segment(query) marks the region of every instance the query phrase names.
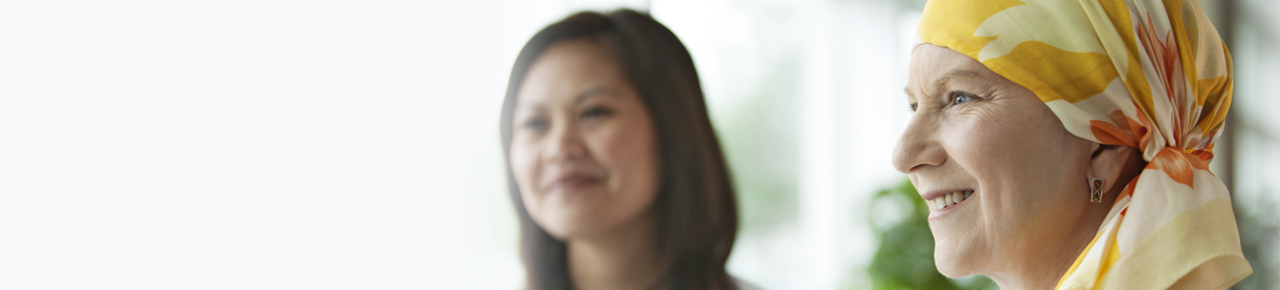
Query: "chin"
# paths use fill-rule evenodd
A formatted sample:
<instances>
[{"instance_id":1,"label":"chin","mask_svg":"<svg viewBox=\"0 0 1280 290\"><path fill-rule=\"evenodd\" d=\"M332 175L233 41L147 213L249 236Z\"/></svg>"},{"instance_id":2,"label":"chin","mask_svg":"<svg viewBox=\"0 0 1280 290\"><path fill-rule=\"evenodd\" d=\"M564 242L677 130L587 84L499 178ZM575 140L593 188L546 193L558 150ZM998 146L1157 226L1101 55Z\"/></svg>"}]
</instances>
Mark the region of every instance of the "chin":
<instances>
[{"instance_id":1,"label":"chin","mask_svg":"<svg viewBox=\"0 0 1280 290\"><path fill-rule=\"evenodd\" d=\"M938 271L945 276L951 278L957 278L974 275L975 264L977 255L974 256L973 249L965 246L958 245L954 243L948 244L938 242L935 245L934 258L935 264Z\"/></svg>"},{"instance_id":2,"label":"chin","mask_svg":"<svg viewBox=\"0 0 1280 290\"><path fill-rule=\"evenodd\" d=\"M535 222L545 231L550 235L558 240L564 241L570 238L598 232L608 227L607 219L596 214L590 210L577 207L558 207L548 212L544 212L542 218L535 218Z\"/></svg>"},{"instance_id":3,"label":"chin","mask_svg":"<svg viewBox=\"0 0 1280 290\"><path fill-rule=\"evenodd\" d=\"M954 259L947 257L943 253L936 249L934 257L937 270L943 275L949 278L957 278L970 275L963 267L954 262Z\"/></svg>"},{"instance_id":4,"label":"chin","mask_svg":"<svg viewBox=\"0 0 1280 290\"><path fill-rule=\"evenodd\" d=\"M590 227L590 225L583 225L578 220L569 218L552 218L538 223L538 225L551 236L559 240L563 241L570 237L579 235L586 230L584 229Z\"/></svg>"}]
</instances>

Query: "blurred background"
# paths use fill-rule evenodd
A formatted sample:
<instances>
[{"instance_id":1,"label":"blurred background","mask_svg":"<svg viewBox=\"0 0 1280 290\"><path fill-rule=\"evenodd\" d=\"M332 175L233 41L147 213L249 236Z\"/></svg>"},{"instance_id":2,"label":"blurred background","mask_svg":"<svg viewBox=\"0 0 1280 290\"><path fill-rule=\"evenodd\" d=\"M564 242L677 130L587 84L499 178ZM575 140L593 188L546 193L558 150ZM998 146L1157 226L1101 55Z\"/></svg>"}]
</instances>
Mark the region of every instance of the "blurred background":
<instances>
[{"instance_id":1,"label":"blurred background","mask_svg":"<svg viewBox=\"0 0 1280 290\"><path fill-rule=\"evenodd\" d=\"M544 26L579 10L606 11L624 7L648 12L675 32L689 49L701 76L714 124L726 150L739 196L742 227L728 266L733 275L767 289L992 289L986 278L945 279L932 270L932 243L913 189L891 165L889 155L910 114L903 94L907 62L923 1L880 0L418 1L232 1L180 4L158 1L49 1L0 4L0 266L0 289L518 289L524 278L517 251L517 221L506 188L497 121L509 71L523 42ZM1211 166L1232 190L1244 248L1256 272L1237 289L1280 289L1280 171L1280 102L1280 5L1274 0L1200 1L1231 49L1237 76L1228 129Z\"/></svg>"}]
</instances>

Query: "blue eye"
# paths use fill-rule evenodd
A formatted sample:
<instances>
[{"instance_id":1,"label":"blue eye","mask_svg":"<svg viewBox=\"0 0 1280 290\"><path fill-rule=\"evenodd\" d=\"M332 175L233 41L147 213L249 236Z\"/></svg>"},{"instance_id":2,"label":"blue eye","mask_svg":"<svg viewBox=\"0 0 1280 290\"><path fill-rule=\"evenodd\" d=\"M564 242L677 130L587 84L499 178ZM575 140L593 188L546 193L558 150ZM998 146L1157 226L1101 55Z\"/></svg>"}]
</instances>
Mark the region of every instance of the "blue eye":
<instances>
[{"instance_id":1,"label":"blue eye","mask_svg":"<svg viewBox=\"0 0 1280 290\"><path fill-rule=\"evenodd\" d=\"M952 92L951 95L952 103L956 105L962 104L976 100L976 97L970 94L961 92Z\"/></svg>"}]
</instances>

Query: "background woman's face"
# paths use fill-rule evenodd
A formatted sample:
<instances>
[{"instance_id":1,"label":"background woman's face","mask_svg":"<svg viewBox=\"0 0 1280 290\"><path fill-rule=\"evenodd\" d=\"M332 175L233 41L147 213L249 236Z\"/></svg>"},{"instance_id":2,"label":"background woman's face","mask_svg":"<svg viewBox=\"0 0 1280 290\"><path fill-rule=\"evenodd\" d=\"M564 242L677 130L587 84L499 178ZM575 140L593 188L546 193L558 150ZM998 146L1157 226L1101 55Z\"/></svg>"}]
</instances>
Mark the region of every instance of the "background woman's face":
<instances>
[{"instance_id":1,"label":"background woman's face","mask_svg":"<svg viewBox=\"0 0 1280 290\"><path fill-rule=\"evenodd\" d=\"M1086 176L1091 152L1091 142L1070 134L1047 106L1029 90L996 74L974 59L947 48L926 44L916 48L912 54L907 92L909 102L916 109L895 150L894 166L905 173L930 205L929 223L936 242L935 257L939 271L951 277L988 273L994 268L1034 264L1037 251L1064 251L1057 245L1068 239L1064 236L1089 205Z\"/></svg>"},{"instance_id":2,"label":"background woman's face","mask_svg":"<svg viewBox=\"0 0 1280 290\"><path fill-rule=\"evenodd\" d=\"M600 234L648 213L657 191L659 174L656 144L651 118L639 95L608 52L594 42L585 39L566 41L553 45L532 63L517 95L510 155L511 166L524 206L533 220L551 235L562 240L575 236Z\"/></svg>"}]
</instances>

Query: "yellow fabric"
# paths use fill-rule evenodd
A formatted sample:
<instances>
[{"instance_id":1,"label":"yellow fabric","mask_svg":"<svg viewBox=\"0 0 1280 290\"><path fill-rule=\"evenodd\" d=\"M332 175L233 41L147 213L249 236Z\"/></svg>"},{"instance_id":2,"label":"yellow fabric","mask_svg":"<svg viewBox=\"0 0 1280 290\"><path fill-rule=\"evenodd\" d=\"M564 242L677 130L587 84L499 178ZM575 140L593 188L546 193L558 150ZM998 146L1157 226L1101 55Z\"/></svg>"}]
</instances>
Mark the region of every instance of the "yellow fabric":
<instances>
[{"instance_id":1,"label":"yellow fabric","mask_svg":"<svg viewBox=\"0 0 1280 290\"><path fill-rule=\"evenodd\" d=\"M1102 144L1129 146L1138 149L1149 165L1120 195L1096 236L1058 283L1057 289L1224 289L1253 272L1242 254L1227 188L1207 168L1231 101L1233 76L1230 54L1208 18L1194 0L934 0L927 3L917 32L923 42L949 48L978 60L993 71L1031 90L1044 101L1072 134Z\"/></svg>"}]
</instances>

